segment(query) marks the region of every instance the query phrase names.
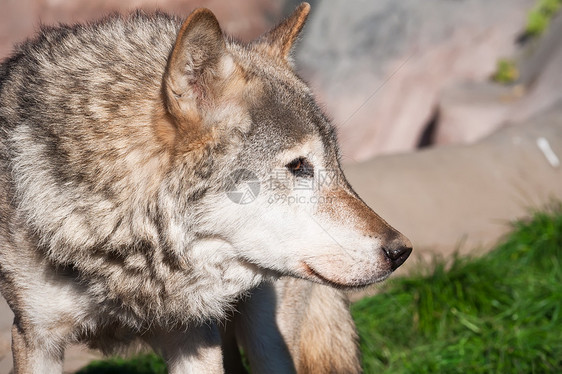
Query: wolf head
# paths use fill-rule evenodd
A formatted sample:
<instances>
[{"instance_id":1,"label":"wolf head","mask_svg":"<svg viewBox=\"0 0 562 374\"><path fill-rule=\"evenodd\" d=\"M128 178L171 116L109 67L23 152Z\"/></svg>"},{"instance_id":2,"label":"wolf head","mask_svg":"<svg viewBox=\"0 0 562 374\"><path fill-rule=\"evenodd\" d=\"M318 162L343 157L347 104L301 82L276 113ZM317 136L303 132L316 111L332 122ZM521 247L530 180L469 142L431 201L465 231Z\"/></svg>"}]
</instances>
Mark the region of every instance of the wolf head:
<instances>
[{"instance_id":1,"label":"wolf head","mask_svg":"<svg viewBox=\"0 0 562 374\"><path fill-rule=\"evenodd\" d=\"M189 16L180 29L164 73L162 91L164 111L156 128L160 140L189 163L199 154L199 165L209 165L206 178L215 181L214 189L200 202L199 213L198 237L219 239L241 261L279 274L290 275L339 287L360 287L382 280L405 261L411 252L411 243L368 207L352 189L341 171L334 128L315 102L309 88L294 72L289 53L307 18L309 5L304 3L287 19L252 43L244 45L225 38L216 18L208 9L198 9Z\"/></svg>"}]
</instances>

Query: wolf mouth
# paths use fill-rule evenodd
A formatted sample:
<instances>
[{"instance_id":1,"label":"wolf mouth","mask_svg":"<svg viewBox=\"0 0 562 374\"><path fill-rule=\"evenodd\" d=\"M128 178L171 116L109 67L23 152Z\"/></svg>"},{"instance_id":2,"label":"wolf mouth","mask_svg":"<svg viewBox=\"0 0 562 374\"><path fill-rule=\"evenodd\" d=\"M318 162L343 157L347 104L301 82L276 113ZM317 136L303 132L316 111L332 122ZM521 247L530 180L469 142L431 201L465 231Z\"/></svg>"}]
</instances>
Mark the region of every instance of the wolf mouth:
<instances>
[{"instance_id":1,"label":"wolf mouth","mask_svg":"<svg viewBox=\"0 0 562 374\"><path fill-rule=\"evenodd\" d=\"M360 289L368 286L375 283L382 281L388 277L391 272L379 277L374 280L362 281L358 281L350 283L344 283L326 278L317 271L312 267L305 262L302 262L306 273L322 283L338 289L349 290L356 289Z\"/></svg>"}]
</instances>

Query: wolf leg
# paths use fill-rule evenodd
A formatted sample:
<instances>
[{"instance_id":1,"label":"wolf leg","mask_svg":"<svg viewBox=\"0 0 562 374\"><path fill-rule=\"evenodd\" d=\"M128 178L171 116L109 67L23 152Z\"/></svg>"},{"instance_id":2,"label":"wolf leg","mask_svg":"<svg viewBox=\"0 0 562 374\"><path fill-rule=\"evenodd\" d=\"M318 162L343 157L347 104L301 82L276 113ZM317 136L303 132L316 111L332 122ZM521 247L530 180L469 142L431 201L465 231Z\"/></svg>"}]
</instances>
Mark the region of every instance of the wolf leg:
<instances>
[{"instance_id":1,"label":"wolf leg","mask_svg":"<svg viewBox=\"0 0 562 374\"><path fill-rule=\"evenodd\" d=\"M237 341L235 332L234 321L235 316L232 313L224 322L221 327L221 339L223 355L223 364L225 373L232 374L248 374L248 372L244 366L242 361L242 357L240 351Z\"/></svg>"},{"instance_id":2,"label":"wolf leg","mask_svg":"<svg viewBox=\"0 0 562 374\"><path fill-rule=\"evenodd\" d=\"M199 373L220 374L224 373L220 337L217 327L214 325L203 325L191 328L186 331L161 331L157 332L151 331L151 335L145 338L155 351L162 355L167 364L169 374L195 374Z\"/></svg>"},{"instance_id":3,"label":"wolf leg","mask_svg":"<svg viewBox=\"0 0 562 374\"><path fill-rule=\"evenodd\" d=\"M58 347L54 344L50 344L42 339L38 339L24 330L19 322L15 320L12 327L12 348L13 356L14 374L48 374L61 373L63 368L64 349Z\"/></svg>"},{"instance_id":4,"label":"wolf leg","mask_svg":"<svg viewBox=\"0 0 562 374\"><path fill-rule=\"evenodd\" d=\"M54 269L33 252L33 247L21 245L19 250L14 249L0 257L3 273L0 277L0 288L15 316L12 328L12 349L14 369L15 374L32 373L46 373L53 374L62 372L65 347L69 344L77 340L78 333L86 328L91 321L92 302L82 291L82 287L69 272Z\"/></svg>"},{"instance_id":5,"label":"wolf leg","mask_svg":"<svg viewBox=\"0 0 562 374\"><path fill-rule=\"evenodd\" d=\"M306 291L309 301L303 311L303 316L298 327L299 332L295 344L291 347L293 355L299 356L297 368L299 374L343 373L351 374L362 373L360 353L356 328L349 309L349 302L346 295L341 291L320 284L314 284ZM280 324L291 326L291 321L294 317L294 311L291 306L291 297L283 301L283 307L279 313L278 320ZM285 292L293 293L306 290L307 286L302 284L303 281L295 279L288 279L287 284L277 286L285 289ZM289 328L283 327L284 331ZM278 292L282 291L278 288Z\"/></svg>"},{"instance_id":6,"label":"wolf leg","mask_svg":"<svg viewBox=\"0 0 562 374\"><path fill-rule=\"evenodd\" d=\"M277 294L274 283L264 283L257 288L253 290L250 297L242 300L238 304L238 313L233 314L233 319L225 328L234 329L237 342L243 348L250 365L252 373L263 374L267 373L284 374L291 374L296 373L294 360L288 346L291 342L285 337L276 320L280 301ZM232 333L227 330L225 336ZM232 361L227 363L232 366Z\"/></svg>"},{"instance_id":7,"label":"wolf leg","mask_svg":"<svg viewBox=\"0 0 562 374\"><path fill-rule=\"evenodd\" d=\"M343 292L321 285L302 280L289 278L282 278L273 283L265 283L253 291L250 297L241 301L238 305L239 313L234 315L232 322L226 325L227 329L235 329L237 342L242 346L250 364L253 373L293 373L304 374L327 373L361 373L360 354L358 347L355 326L350 314L347 298ZM235 363L229 362L232 367ZM224 335L232 333L228 331Z\"/></svg>"}]
</instances>

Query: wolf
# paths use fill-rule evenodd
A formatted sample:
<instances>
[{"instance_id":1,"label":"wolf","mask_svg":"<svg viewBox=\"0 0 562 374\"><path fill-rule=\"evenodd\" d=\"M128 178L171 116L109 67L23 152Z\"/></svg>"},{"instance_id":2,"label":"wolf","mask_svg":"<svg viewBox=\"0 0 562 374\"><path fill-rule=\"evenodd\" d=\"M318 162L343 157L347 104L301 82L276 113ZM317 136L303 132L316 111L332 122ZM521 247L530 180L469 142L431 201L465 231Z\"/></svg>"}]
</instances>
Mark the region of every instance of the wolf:
<instances>
[{"instance_id":1,"label":"wolf","mask_svg":"<svg viewBox=\"0 0 562 374\"><path fill-rule=\"evenodd\" d=\"M334 126L316 103L309 87L296 75L290 52L305 23L310 7L304 2L286 20L247 45L225 35L212 11L197 8L184 20L161 13L111 16L95 23L42 28L37 36L17 46L13 54L0 65L0 288L15 316L11 335L15 373L60 373L66 346L81 341L107 352L136 339L147 343L165 358L170 372L223 372L219 333L216 327L243 293L272 278L291 276L342 289L360 288L385 279L411 255L411 243L366 205L347 182L341 170ZM251 199L236 200L231 193L250 185Z\"/></svg>"},{"instance_id":2,"label":"wolf","mask_svg":"<svg viewBox=\"0 0 562 374\"><path fill-rule=\"evenodd\" d=\"M246 373L239 350L242 348L252 373L287 373L310 374L338 373L355 374L362 373L361 362L357 331L349 309L349 300L345 292L331 287L291 277L283 277L276 281L264 283L252 291L237 303L236 310L221 326L224 368L226 373Z\"/></svg>"}]
</instances>

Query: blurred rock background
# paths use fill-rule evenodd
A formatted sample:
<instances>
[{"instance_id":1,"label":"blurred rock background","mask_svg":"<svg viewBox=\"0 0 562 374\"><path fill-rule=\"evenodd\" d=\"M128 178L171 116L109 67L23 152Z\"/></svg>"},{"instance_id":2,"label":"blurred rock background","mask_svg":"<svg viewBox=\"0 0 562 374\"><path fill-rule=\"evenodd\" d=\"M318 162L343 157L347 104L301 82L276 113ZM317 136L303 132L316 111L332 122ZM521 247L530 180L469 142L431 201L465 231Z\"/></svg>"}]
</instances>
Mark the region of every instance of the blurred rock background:
<instances>
[{"instance_id":1,"label":"blurred rock background","mask_svg":"<svg viewBox=\"0 0 562 374\"><path fill-rule=\"evenodd\" d=\"M429 258L436 253L447 256L456 251L464 253L486 250L509 228L508 222L562 198L562 17L557 13L561 0L353 0L311 0L312 12L295 55L298 71L309 83L338 128L345 168L351 183L367 203L412 240L417 258ZM125 13L137 8L152 11L158 9L185 17L196 7L208 7L215 13L225 31L246 42L255 38L293 10L300 1L290 0L98 0L0 0L0 60L9 55L13 45L34 34L40 24L74 23L97 19L111 12ZM0 372L7 372L11 366L9 344L10 310L0 303ZM66 371L72 372L95 354L75 349L67 353ZM401 271L408 271L418 264L414 257Z\"/></svg>"},{"instance_id":2,"label":"blurred rock background","mask_svg":"<svg viewBox=\"0 0 562 374\"><path fill-rule=\"evenodd\" d=\"M413 151L421 146L475 142L510 121L515 122L528 117L546 105L545 95L532 93L539 98L525 98L523 106L519 101L525 94L524 90L540 79L543 65L556 63L543 54L534 63L525 61L521 85L510 88L489 82L500 59L520 54L524 47L520 41L529 13L538 0L427 0L422 2L415 0L357 0L353 1L337 0L325 1L311 0L312 13L295 55L299 72L314 88L320 102L324 104L339 130L344 162L349 163L366 160L376 155ZM15 44L34 34L40 24L50 25L96 20L111 12L125 13L138 8L148 11L160 10L184 16L196 7L208 7L214 11L226 32L244 41L252 40L293 10L299 0L249 0L241 2L218 0L99 0L1 0L0 29L0 58L7 57ZM543 47L550 54L555 40ZM514 102L524 107L513 111Z\"/></svg>"},{"instance_id":3,"label":"blurred rock background","mask_svg":"<svg viewBox=\"0 0 562 374\"><path fill-rule=\"evenodd\" d=\"M377 154L410 151L419 145L425 128L436 119L445 90L463 83L486 81L494 71L499 58L514 53L518 33L522 30L528 10L533 4L533 0L500 0L492 2L484 0L422 0L339 1L319 2L298 54L303 73L316 86L321 99L327 103L330 111L340 129L344 155L354 160L364 160ZM435 138L444 142L475 140L490 132L490 126L473 126L463 134Z\"/></svg>"}]
</instances>

